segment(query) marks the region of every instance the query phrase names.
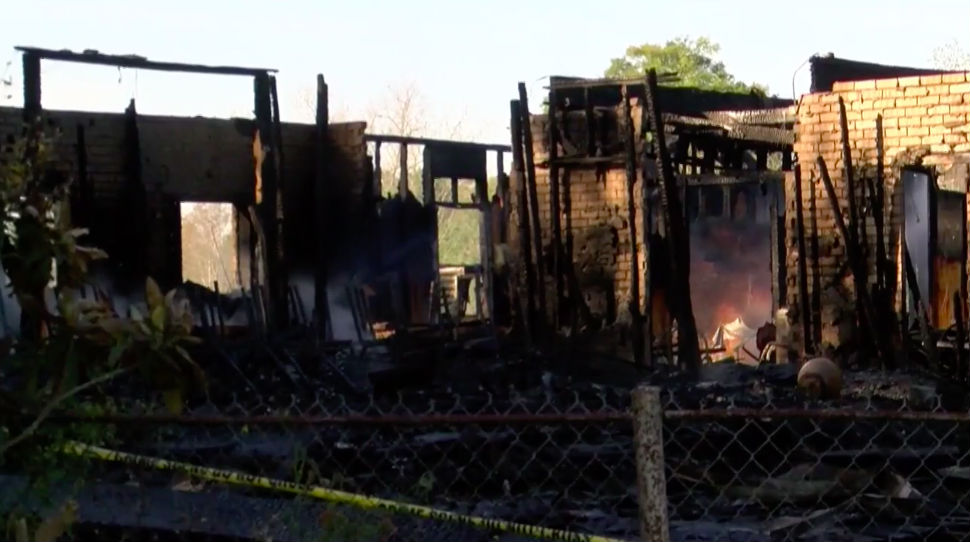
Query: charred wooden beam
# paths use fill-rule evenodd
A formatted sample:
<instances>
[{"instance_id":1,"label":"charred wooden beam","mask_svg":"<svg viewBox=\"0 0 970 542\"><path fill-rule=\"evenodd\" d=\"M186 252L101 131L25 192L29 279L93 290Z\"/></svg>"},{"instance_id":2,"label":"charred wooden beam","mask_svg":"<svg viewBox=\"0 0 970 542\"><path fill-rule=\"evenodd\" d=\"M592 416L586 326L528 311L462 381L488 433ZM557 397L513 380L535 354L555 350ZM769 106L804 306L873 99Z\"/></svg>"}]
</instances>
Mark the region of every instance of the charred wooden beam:
<instances>
[{"instance_id":1,"label":"charred wooden beam","mask_svg":"<svg viewBox=\"0 0 970 542\"><path fill-rule=\"evenodd\" d=\"M792 106L779 108L732 111L711 111L704 114L710 120L721 123L730 124L773 125L787 125L795 123L795 108Z\"/></svg>"},{"instance_id":2,"label":"charred wooden beam","mask_svg":"<svg viewBox=\"0 0 970 542\"><path fill-rule=\"evenodd\" d=\"M507 232L509 217L509 178L505 171L503 151L496 151L496 171L497 178L496 193L499 197L501 208L501 222L498 226L498 235L497 243L506 243L508 238Z\"/></svg>"},{"instance_id":3,"label":"charred wooden beam","mask_svg":"<svg viewBox=\"0 0 970 542\"><path fill-rule=\"evenodd\" d=\"M519 295L523 321L527 338L531 337L531 330L534 329L536 314L536 278L532 259L529 199L524 169L521 114L519 102L512 100L510 104L510 125L512 149L513 173L516 179L515 186L518 212L520 253L524 264L526 282L524 295Z\"/></svg>"},{"instance_id":4,"label":"charred wooden beam","mask_svg":"<svg viewBox=\"0 0 970 542\"><path fill-rule=\"evenodd\" d=\"M812 218L810 244L812 267L812 291L811 296L812 318L812 325L814 333L814 344L821 345L822 341L821 330L821 295L822 289L821 270L819 262L820 256L818 221L818 203L814 186L810 192L810 197L809 201ZM786 157L790 157L791 153L786 153Z\"/></svg>"},{"instance_id":5,"label":"charred wooden beam","mask_svg":"<svg viewBox=\"0 0 970 542\"><path fill-rule=\"evenodd\" d=\"M565 156L556 158L556 164L562 166L572 165L581 166L606 165L621 165L625 163L625 158L621 155L614 155L610 156ZM544 164L548 166L548 161Z\"/></svg>"},{"instance_id":6,"label":"charred wooden beam","mask_svg":"<svg viewBox=\"0 0 970 542\"><path fill-rule=\"evenodd\" d=\"M257 77L264 74L277 72L275 69L238 67L230 66L209 66L197 64L151 61L146 58L134 55L114 55L88 51L80 53L62 50L52 50L32 47L18 46L14 49L37 58L88 64L112 66L159 71L224 75L233 75Z\"/></svg>"},{"instance_id":7,"label":"charred wooden beam","mask_svg":"<svg viewBox=\"0 0 970 542\"><path fill-rule=\"evenodd\" d=\"M164 250L159 233L164 226L161 222L161 211L157 206L160 202L154 197L154 206L148 207L147 194L142 177L140 141L135 100L131 99L125 111L124 149L123 160L124 182L121 197L119 213L128 226L120 230L120 239L113 239L108 248L117 259L118 268L123 271L123 278L133 284L139 282L146 275L152 276L164 288L174 287L167 279L169 274L164 271L165 262Z\"/></svg>"},{"instance_id":8,"label":"charred wooden beam","mask_svg":"<svg viewBox=\"0 0 970 542\"><path fill-rule=\"evenodd\" d=\"M409 189L408 186L408 143L401 143L399 153L399 167L398 190L398 196L402 201L406 200Z\"/></svg>"},{"instance_id":9,"label":"charred wooden beam","mask_svg":"<svg viewBox=\"0 0 970 542\"><path fill-rule=\"evenodd\" d=\"M327 213L328 193L327 179L328 159L328 136L329 112L328 87L322 74L317 74L317 96L315 126L315 174L313 195L314 201L314 211L313 215L315 230L314 236L315 244L314 302L316 319L317 340L324 341L328 339L329 309L327 292L328 274L328 217Z\"/></svg>"},{"instance_id":10,"label":"charred wooden beam","mask_svg":"<svg viewBox=\"0 0 970 542\"><path fill-rule=\"evenodd\" d=\"M281 240L278 236L277 214L280 201L276 164L276 145L274 141L274 127L270 79L268 74L262 73L254 78L254 91L257 135L260 144L264 150L259 172L261 183L257 209L261 233L260 240L264 249L262 252L265 259L265 290L268 297L266 305L267 324L270 329L279 329L284 328L288 312L284 277L280 277L280 244Z\"/></svg>"},{"instance_id":11,"label":"charred wooden beam","mask_svg":"<svg viewBox=\"0 0 970 542\"><path fill-rule=\"evenodd\" d=\"M282 327L289 325L289 275L285 247L285 213L284 209L285 199L285 179L283 175L284 156L282 138L282 126L276 82L275 76L268 76L271 102L272 122L272 151L276 158L272 162L275 180L275 194L276 204L273 213L274 219L273 223L276 242L276 251L274 256L276 260L276 281L268 286L273 289L272 298L278 312L282 311L282 319L278 323Z\"/></svg>"},{"instance_id":12,"label":"charred wooden beam","mask_svg":"<svg viewBox=\"0 0 970 542\"><path fill-rule=\"evenodd\" d=\"M425 146L442 144L449 145L454 145L455 141L438 139L395 135L375 134L365 134L363 139L367 142L418 145ZM494 144L467 142L462 142L461 145L465 147L495 151L510 152L512 148L508 145L502 144Z\"/></svg>"},{"instance_id":13,"label":"charred wooden beam","mask_svg":"<svg viewBox=\"0 0 970 542\"><path fill-rule=\"evenodd\" d=\"M653 312L654 308L652 266L652 251L651 240L654 229L653 214L654 208L651 190L655 185L648 174L648 170L650 145L646 138L650 118L645 104L640 107L640 128L638 136L641 143L641 159L640 168L642 181L640 193L642 214L641 240L644 248L644 255L642 275L643 281L643 302L642 323L644 351L644 365L649 368L654 367L654 355Z\"/></svg>"},{"instance_id":14,"label":"charred wooden beam","mask_svg":"<svg viewBox=\"0 0 970 542\"><path fill-rule=\"evenodd\" d=\"M796 231L798 254L797 264L799 305L803 334L803 344L806 353L815 353L809 308L807 270L807 255L804 228L803 198L801 168L800 164L795 164L794 170L795 206Z\"/></svg>"},{"instance_id":15,"label":"charred wooden beam","mask_svg":"<svg viewBox=\"0 0 970 542\"><path fill-rule=\"evenodd\" d=\"M939 369L939 358L936 344L931 331L930 314L927 303L923 299L919 288L917 276L907 247L904 241L903 250L903 256L905 268L905 280L916 308L918 322L920 333L921 341L926 352L930 366L934 369Z\"/></svg>"},{"instance_id":16,"label":"charred wooden beam","mask_svg":"<svg viewBox=\"0 0 970 542\"><path fill-rule=\"evenodd\" d=\"M886 295L890 295L895 289L895 276L887 256L886 244L888 240L884 238L884 208L885 200L884 171L885 153L884 146L883 121L881 113L876 119L876 170L875 185L872 191L872 205L875 223L877 280Z\"/></svg>"},{"instance_id":17,"label":"charred wooden beam","mask_svg":"<svg viewBox=\"0 0 970 542\"><path fill-rule=\"evenodd\" d=\"M817 163L821 179L827 192L838 229L845 243L847 256L853 277L855 293L857 301L858 317L870 340L874 341L880 357L886 362L892 358L893 353L889 338L878 332L877 320L875 315L865 280L864 261L860 250L842 214L837 195L828 172L826 164L822 157L818 157Z\"/></svg>"},{"instance_id":18,"label":"charred wooden beam","mask_svg":"<svg viewBox=\"0 0 970 542\"><path fill-rule=\"evenodd\" d=\"M564 272L562 265L562 235L561 228L559 168L556 163L559 142L558 115L558 99L554 89L550 89L549 96L548 137L550 208L552 247L551 253L553 272L555 279L556 298L553 304L553 315L554 329L559 330L561 326L562 310L562 301L565 295Z\"/></svg>"},{"instance_id":19,"label":"charred wooden beam","mask_svg":"<svg viewBox=\"0 0 970 542\"><path fill-rule=\"evenodd\" d=\"M695 376L699 371L701 362L696 325L692 309L689 279L689 256L683 208L677 188L672 165L667 151L661 107L657 99L657 72L651 68L646 77L646 104L649 109L651 125L656 139L657 168L660 173L662 185L661 202L665 216L666 233L671 255L671 278L673 283L677 309L678 332L680 348L679 357L689 373Z\"/></svg>"},{"instance_id":20,"label":"charred wooden beam","mask_svg":"<svg viewBox=\"0 0 970 542\"><path fill-rule=\"evenodd\" d=\"M860 221L858 204L856 199L857 191L854 175L849 136L847 117L844 101L840 95L839 101L840 136L843 171L843 180L846 186L848 209L848 233L847 244L854 244L859 251L858 257L862 263L854 273L861 273L861 277L857 279L856 287L868 288L866 261L866 247L864 243L864 220ZM870 332L875 332L877 327L875 321L870 321L868 326L862 326L861 331L863 335L862 345L869 345L869 338L864 335ZM862 297L857 294L855 298L857 315L861 318L865 317L866 309L862 306L864 302ZM865 349L860 353L865 356Z\"/></svg>"},{"instance_id":21,"label":"charred wooden beam","mask_svg":"<svg viewBox=\"0 0 970 542\"><path fill-rule=\"evenodd\" d=\"M643 327L640 306L640 295L638 251L637 247L638 243L635 197L635 189L637 178L637 164L635 134L630 102L626 86L621 89L623 94L624 134L624 141L626 149L626 166L628 221L631 262L631 282L629 308L632 324L633 355L636 365L643 366L644 362L644 348Z\"/></svg>"},{"instance_id":22,"label":"charred wooden beam","mask_svg":"<svg viewBox=\"0 0 970 542\"><path fill-rule=\"evenodd\" d=\"M717 174L707 173L683 175L677 175L678 184L687 184L693 186L705 186L734 185L769 182L774 182L779 183L784 181L784 173L773 171L741 170L735 169L726 169Z\"/></svg>"},{"instance_id":23,"label":"charred wooden beam","mask_svg":"<svg viewBox=\"0 0 970 542\"><path fill-rule=\"evenodd\" d=\"M854 243L863 243L863 237L859 231L865 229L859 218L859 211L856 198L857 192L854 176L847 117L844 100L839 96L839 110L841 149L843 172L843 180L846 186L849 216L848 215L849 240ZM864 246L860 244L859 246L864 251Z\"/></svg>"},{"instance_id":24,"label":"charred wooden beam","mask_svg":"<svg viewBox=\"0 0 970 542\"><path fill-rule=\"evenodd\" d=\"M382 196L382 189L383 191L382 182L381 150L382 142L380 141L375 141L374 165L373 178L373 185L372 192L375 201L380 199Z\"/></svg>"},{"instance_id":25,"label":"charred wooden beam","mask_svg":"<svg viewBox=\"0 0 970 542\"><path fill-rule=\"evenodd\" d=\"M521 82L518 84L519 100L519 110L523 143L525 171L525 179L528 187L530 216L533 233L533 244L537 275L537 294L539 319L537 323L542 322L543 328L547 317L545 283L545 265L543 257L541 227L534 155L534 149L527 92L525 84Z\"/></svg>"},{"instance_id":26,"label":"charred wooden beam","mask_svg":"<svg viewBox=\"0 0 970 542\"><path fill-rule=\"evenodd\" d=\"M41 112L41 85L40 56L33 52L25 52L22 58L24 79L23 84L24 96L23 119L29 126L35 123Z\"/></svg>"}]
</instances>

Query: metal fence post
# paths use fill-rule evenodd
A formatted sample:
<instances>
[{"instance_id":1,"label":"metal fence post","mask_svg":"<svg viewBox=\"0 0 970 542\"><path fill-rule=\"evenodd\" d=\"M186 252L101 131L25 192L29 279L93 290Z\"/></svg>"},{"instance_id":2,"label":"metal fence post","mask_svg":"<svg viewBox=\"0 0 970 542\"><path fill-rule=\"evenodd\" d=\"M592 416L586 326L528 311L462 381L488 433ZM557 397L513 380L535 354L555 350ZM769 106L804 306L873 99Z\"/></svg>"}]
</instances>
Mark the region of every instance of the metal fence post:
<instances>
[{"instance_id":1,"label":"metal fence post","mask_svg":"<svg viewBox=\"0 0 970 542\"><path fill-rule=\"evenodd\" d=\"M663 417L659 387L639 386L632 392L633 423L637 478L641 539L650 542L669 542L669 532L663 446L662 421Z\"/></svg>"}]
</instances>

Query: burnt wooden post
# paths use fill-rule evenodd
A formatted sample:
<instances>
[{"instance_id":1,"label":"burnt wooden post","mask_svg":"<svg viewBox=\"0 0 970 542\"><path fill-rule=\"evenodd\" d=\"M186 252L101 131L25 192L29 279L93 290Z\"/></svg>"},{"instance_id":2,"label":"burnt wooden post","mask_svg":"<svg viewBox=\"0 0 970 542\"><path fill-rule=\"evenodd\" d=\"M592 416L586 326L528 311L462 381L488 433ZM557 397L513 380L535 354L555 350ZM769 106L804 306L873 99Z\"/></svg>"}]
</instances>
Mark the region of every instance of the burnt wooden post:
<instances>
[{"instance_id":1,"label":"burnt wooden post","mask_svg":"<svg viewBox=\"0 0 970 542\"><path fill-rule=\"evenodd\" d=\"M289 271L286 255L286 236L285 232L287 203L285 194L284 157L282 130L282 125L279 107L279 101L275 76L269 75L269 83L271 102L273 139L272 148L276 155L273 164L276 181L276 201L274 226L277 243L276 255L278 280L275 295L280 297L277 301L279 309L284 310L280 326L285 326L290 323L289 300L290 296L289 279Z\"/></svg>"},{"instance_id":2,"label":"burnt wooden post","mask_svg":"<svg viewBox=\"0 0 970 542\"><path fill-rule=\"evenodd\" d=\"M115 243L109 244L108 250L112 251L126 278L133 284L141 282L146 274L151 276L165 289L176 286L169 281L171 274L181 275L180 265L176 272L169 273L165 267L172 265L164 252L166 241L162 234L165 225L162 219L162 202L156 190L151 191L151 198L142 178L140 141L135 100L131 99L124 113L123 165L124 181L118 210L127 226L120 230Z\"/></svg>"},{"instance_id":3,"label":"burnt wooden post","mask_svg":"<svg viewBox=\"0 0 970 542\"><path fill-rule=\"evenodd\" d=\"M315 143L315 178L313 194L314 202L313 218L315 231L314 235L315 247L314 300L317 336L320 341L326 340L329 321L329 311L327 291L327 275L328 267L327 250L328 246L327 215L328 202L327 187L329 105L328 98L328 87L322 74L317 74L317 91Z\"/></svg>"},{"instance_id":4,"label":"burnt wooden post","mask_svg":"<svg viewBox=\"0 0 970 542\"><path fill-rule=\"evenodd\" d=\"M530 218L526 178L524 173L522 131L521 115L518 101L512 100L510 104L510 120L512 148L513 173L516 178L515 186L518 212L520 253L525 271L525 283L526 291L524 296L519 296L522 303L522 317L527 337L531 337L531 332L534 327L536 315L535 306L536 287L535 272L532 261Z\"/></svg>"},{"instance_id":5,"label":"burnt wooden post","mask_svg":"<svg viewBox=\"0 0 970 542\"><path fill-rule=\"evenodd\" d=\"M639 386L632 392L632 412L637 480L640 533L642 540L654 542L670 542L668 518L663 443L663 410L658 387Z\"/></svg>"},{"instance_id":6,"label":"burnt wooden post","mask_svg":"<svg viewBox=\"0 0 970 542\"><path fill-rule=\"evenodd\" d=\"M889 302L889 294L896 288L889 288L895 280L895 275L892 271L887 258L886 241L884 237L884 207L885 201L884 188L884 148L882 118L881 114L876 117L876 145L877 157L875 185L872 195L872 203L876 240L876 252L877 282L883 290L887 302Z\"/></svg>"},{"instance_id":7,"label":"burnt wooden post","mask_svg":"<svg viewBox=\"0 0 970 542\"><path fill-rule=\"evenodd\" d=\"M801 170L801 164L795 164L793 173L794 179L796 221L795 225L797 241L798 255L797 263L800 317L802 321L803 337L803 345L805 353L813 353L814 349L808 298L806 248L804 226L803 200Z\"/></svg>"},{"instance_id":8,"label":"burnt wooden post","mask_svg":"<svg viewBox=\"0 0 970 542\"><path fill-rule=\"evenodd\" d=\"M523 142L525 173L525 180L528 188L529 202L529 207L533 237L532 242L535 255L536 273L536 288L538 304L538 316L536 324L545 327L545 319L547 319L545 281L545 265L543 257L542 232L540 218L534 155L534 149L527 93L525 84L521 82L518 85L519 99L519 112Z\"/></svg>"},{"instance_id":9,"label":"burnt wooden post","mask_svg":"<svg viewBox=\"0 0 970 542\"><path fill-rule=\"evenodd\" d=\"M855 271L861 275L855 284L855 288L867 289L866 248L863 242L864 238L864 221L860 224L856 195L856 186L852 166L852 160L846 111L843 98L839 96L839 108L841 139L841 148L843 167L843 178L846 188L849 216L846 245L854 244L858 250L859 268ZM875 337L866 337L865 334L876 330L877 324L873 321L860 327L864 338L861 344L865 345L869 344L869 339L876 340ZM864 297L857 294L855 298L857 312L860 318L864 318L867 311L862 305Z\"/></svg>"},{"instance_id":10,"label":"burnt wooden post","mask_svg":"<svg viewBox=\"0 0 970 542\"><path fill-rule=\"evenodd\" d=\"M876 321L869 293L864 280L865 274L863 268L865 264L857 244L853 238L849 227L846 223L841 211L836 193L823 158L818 156L817 162L821 179L827 192L839 232L845 242L847 256L853 276L858 308L860 312L858 315L865 330L875 342L877 350L883 360L892 359L893 352L888 339L877 332Z\"/></svg>"},{"instance_id":11,"label":"burnt wooden post","mask_svg":"<svg viewBox=\"0 0 970 542\"><path fill-rule=\"evenodd\" d=\"M649 108L651 122L656 140L656 159L662 182L661 199L663 210L667 241L670 247L671 261L671 276L678 323L678 355L690 374L696 376L700 369L701 362L696 325L692 309L689 279L689 253L687 249L686 222L672 165L667 150L661 108L657 98L657 87L656 70L650 69L646 78L646 104Z\"/></svg>"},{"instance_id":12,"label":"burnt wooden post","mask_svg":"<svg viewBox=\"0 0 970 542\"><path fill-rule=\"evenodd\" d=\"M854 241L858 243L860 248L865 252L865 227L864 220L860 220L858 204L856 199L857 193L853 169L853 164L846 111L843 98L839 96L839 108L841 140L841 151L843 163L843 176L846 186L849 214L849 233L854 236Z\"/></svg>"},{"instance_id":13,"label":"burnt wooden post","mask_svg":"<svg viewBox=\"0 0 970 542\"><path fill-rule=\"evenodd\" d=\"M903 248L903 254L905 269L905 281L908 285L915 305L922 344L926 350L929 363L932 368L937 370L940 368L938 353L935 340L931 333L930 324L930 313L927 305L923 300L921 295L915 270L907 247L904 243Z\"/></svg>"},{"instance_id":14,"label":"burnt wooden post","mask_svg":"<svg viewBox=\"0 0 970 542\"><path fill-rule=\"evenodd\" d=\"M635 134L627 85L622 85L621 90L623 103L625 156L626 168L629 240L631 259L631 278L630 297L628 309L631 315L632 325L633 354L636 365L640 366L644 365L644 344L642 319L640 309L640 284L637 242L638 241L635 198L635 187L637 178Z\"/></svg>"},{"instance_id":15,"label":"burnt wooden post","mask_svg":"<svg viewBox=\"0 0 970 542\"><path fill-rule=\"evenodd\" d=\"M553 272L555 276L556 299L553 305L553 328L559 331L561 323L561 305L564 295L564 280L562 264L562 237L561 232L559 168L557 163L558 155L558 97L554 85L550 83L549 100L548 127L548 169L549 173L552 246L551 252Z\"/></svg>"},{"instance_id":16,"label":"burnt wooden post","mask_svg":"<svg viewBox=\"0 0 970 542\"><path fill-rule=\"evenodd\" d=\"M653 353L654 340L653 327L653 285L651 271L652 264L651 237L653 230L653 201L651 197L647 171L649 145L647 145L645 136L648 128L648 116L646 104L640 103L640 125L639 137L642 142L641 171L641 196L642 241L644 249L644 263L642 272L644 297L642 318L643 342L645 346L644 355L644 365L652 368L654 364Z\"/></svg>"},{"instance_id":17,"label":"burnt wooden post","mask_svg":"<svg viewBox=\"0 0 970 542\"><path fill-rule=\"evenodd\" d=\"M400 145L399 160L398 196L402 201L406 200L409 189L408 184L408 148L407 143L402 142Z\"/></svg>"},{"instance_id":18,"label":"burnt wooden post","mask_svg":"<svg viewBox=\"0 0 970 542\"><path fill-rule=\"evenodd\" d=\"M508 213L509 213L509 179L504 170L504 151L496 151L496 193L499 198L501 206L501 223L499 229L499 238L495 241L503 243L507 242Z\"/></svg>"},{"instance_id":19,"label":"burnt wooden post","mask_svg":"<svg viewBox=\"0 0 970 542\"><path fill-rule=\"evenodd\" d=\"M254 89L256 124L257 133L264 152L260 173L261 182L260 199L257 203L257 213L262 234L263 258L265 258L267 302L267 326L271 329L280 329L285 327L288 310L285 277L281 277L281 241L278 236L278 209L280 202L276 163L277 147L274 143L274 136L270 77L268 73L262 73L254 77Z\"/></svg>"},{"instance_id":20,"label":"burnt wooden post","mask_svg":"<svg viewBox=\"0 0 970 542\"><path fill-rule=\"evenodd\" d=\"M382 142L379 140L375 142L374 166L373 177L373 185L372 189L375 201L379 201L382 196L382 177L381 154L381 148Z\"/></svg>"},{"instance_id":21,"label":"burnt wooden post","mask_svg":"<svg viewBox=\"0 0 970 542\"><path fill-rule=\"evenodd\" d=\"M819 264L819 258L820 250L819 245L818 222L818 205L815 187L813 183L810 193L810 197L809 204L812 217L810 247L812 262L812 289L811 296L812 318L812 323L814 335L814 344L821 345L821 270Z\"/></svg>"},{"instance_id":22,"label":"burnt wooden post","mask_svg":"<svg viewBox=\"0 0 970 542\"><path fill-rule=\"evenodd\" d=\"M41 60L38 54L31 52L25 52L22 57L24 82L23 83L24 96L23 119L31 130L41 114L41 77L40 64Z\"/></svg>"}]
</instances>

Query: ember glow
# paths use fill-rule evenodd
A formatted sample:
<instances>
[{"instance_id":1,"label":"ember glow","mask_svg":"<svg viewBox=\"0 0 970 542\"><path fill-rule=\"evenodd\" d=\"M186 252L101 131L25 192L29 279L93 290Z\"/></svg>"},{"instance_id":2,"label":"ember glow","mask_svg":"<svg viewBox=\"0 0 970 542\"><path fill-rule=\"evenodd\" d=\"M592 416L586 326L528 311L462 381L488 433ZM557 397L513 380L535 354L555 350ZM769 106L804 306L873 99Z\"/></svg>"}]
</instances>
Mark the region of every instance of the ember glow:
<instances>
[{"instance_id":1,"label":"ember glow","mask_svg":"<svg viewBox=\"0 0 970 542\"><path fill-rule=\"evenodd\" d=\"M692 222L690 243L691 259L690 279L693 309L699 335L704 340L711 341L720 328L740 319L748 328L756 329L771 319L770 225L759 216L758 218L730 219L721 217L700 219ZM737 345L725 345L730 352ZM748 349L757 356L753 344Z\"/></svg>"}]
</instances>

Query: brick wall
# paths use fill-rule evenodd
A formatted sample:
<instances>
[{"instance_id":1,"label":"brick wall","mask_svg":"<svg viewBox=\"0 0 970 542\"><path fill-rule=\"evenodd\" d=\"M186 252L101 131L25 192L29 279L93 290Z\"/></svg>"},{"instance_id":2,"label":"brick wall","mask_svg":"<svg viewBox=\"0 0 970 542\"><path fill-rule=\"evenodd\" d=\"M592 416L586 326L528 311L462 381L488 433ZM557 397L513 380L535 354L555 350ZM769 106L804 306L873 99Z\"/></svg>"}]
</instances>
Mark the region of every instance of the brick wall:
<instances>
[{"instance_id":1,"label":"brick wall","mask_svg":"<svg viewBox=\"0 0 970 542\"><path fill-rule=\"evenodd\" d=\"M848 339L852 332L854 290L851 276L845 264L845 246L836 230L834 215L823 185L818 179L816 157L824 157L837 192L842 213L848 218L847 192L842 170L838 99L843 98L846 107L853 166L865 168L863 175L873 176L876 163L876 118L881 114L884 132L885 220L891 256L899 254L898 236L903 217L902 194L899 172L900 167L921 164L935 171L939 182L959 191L966 189L966 158L970 151L968 114L970 110L970 77L961 73L863 81L834 84L832 92L804 95L798 106L795 151L802 170L802 194L795 194L792 176L786 182L788 265L788 303L793 320L798 321L797 260L805 257L809 270L809 292L818 290L821 297L821 331L823 345L839 346ZM805 211L805 234L810 236L814 225L819 233L819 256L817 260L797 253L794 211L796 197L801 197ZM871 215L865 220L869 242L869 279L874 281L875 227ZM813 271L817 266L819 281L813 280ZM800 333L800 325L792 328Z\"/></svg>"},{"instance_id":2,"label":"brick wall","mask_svg":"<svg viewBox=\"0 0 970 542\"><path fill-rule=\"evenodd\" d=\"M566 273L572 272L581 293L581 299L594 319L605 325L630 322L628 306L632 281L629 219L626 170L623 164L575 165L559 168L562 239L571 261L563 261ZM555 280L552 270L552 224L547 145L547 117L535 114L531 120L536 166L536 178L544 260L547 272L544 279L550 321L556 295ZM512 178L509 227L510 242L516 254L521 254L518 236L519 212L516 197L519 179ZM642 239L640 182L639 175L634 189L638 237ZM643 267L643 245L638 243L641 276ZM639 112L634 112L634 118L639 119ZM568 281L566 291L571 291Z\"/></svg>"},{"instance_id":3,"label":"brick wall","mask_svg":"<svg viewBox=\"0 0 970 542\"><path fill-rule=\"evenodd\" d=\"M143 180L147 186L159 185L164 193L185 200L248 202L253 193L252 121L244 119L219 119L146 116L138 115ZM83 126L87 176L93 190L92 216L103 218L106 225L96 236L98 244L112 252L112 243L118 240L118 227L125 176L125 115L116 113L45 111L45 122L50 129L56 130L55 155L58 168L74 179L78 178L78 126ZM329 126L330 151L328 157L331 169L327 179L330 195L328 208L322 210L331 220L331 229L348 234L334 237L342 240L335 250L361 242L351 232L361 232L364 223L363 194L370 177L364 134L365 122L333 124ZM307 234L313 226L313 185L315 181L314 145L315 129L313 125L283 123L284 178L288 221L287 250L297 266L308 264L312 253L312 237ZM0 141L7 146L22 134L22 111L18 108L0 108Z\"/></svg>"}]
</instances>

